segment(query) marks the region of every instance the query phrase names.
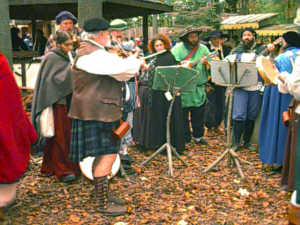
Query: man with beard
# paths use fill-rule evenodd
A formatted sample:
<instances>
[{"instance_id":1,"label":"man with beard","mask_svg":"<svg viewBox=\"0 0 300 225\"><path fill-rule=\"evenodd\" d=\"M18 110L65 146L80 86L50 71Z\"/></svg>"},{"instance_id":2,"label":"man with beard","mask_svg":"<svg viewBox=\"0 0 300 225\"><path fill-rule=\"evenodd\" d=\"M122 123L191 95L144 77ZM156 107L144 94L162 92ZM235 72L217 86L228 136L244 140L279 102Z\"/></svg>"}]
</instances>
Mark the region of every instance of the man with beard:
<instances>
[{"instance_id":1,"label":"man with beard","mask_svg":"<svg viewBox=\"0 0 300 225\"><path fill-rule=\"evenodd\" d=\"M255 121L260 110L261 104L261 96L259 92L259 85L254 85L241 88L237 88L234 90L233 111L232 115L233 125L233 146L234 150L238 150L241 147L240 140L243 135L243 147L252 150L256 150L255 146L250 145L250 140L254 129ZM241 42L236 48L232 50L231 54L227 57L230 61L247 62L252 62L256 59L257 55L261 53L264 48L256 43L256 35L255 31L251 28L247 28L242 31L241 36Z\"/></svg>"},{"instance_id":2,"label":"man with beard","mask_svg":"<svg viewBox=\"0 0 300 225\"><path fill-rule=\"evenodd\" d=\"M119 19L115 19L110 22L111 29L110 27L111 33L111 44L114 46L119 46L117 47L122 48L123 41L123 33L126 28L127 30L127 23L123 20Z\"/></svg>"},{"instance_id":3,"label":"man with beard","mask_svg":"<svg viewBox=\"0 0 300 225\"><path fill-rule=\"evenodd\" d=\"M69 114L71 119L72 131L71 147L69 156L72 162L81 162L85 157L91 156L96 158L93 164L93 174L95 186L95 193L94 197L96 210L104 215L111 216L115 216L123 214L127 211L125 207L121 205L120 199L112 198L108 183L108 178L120 147L120 141L114 138L112 133L119 125L122 114L123 107L122 100L124 95L121 82L130 79L135 73L139 71L142 61L138 59L133 55L125 59L121 58L114 53L110 53L104 48L109 46L110 42L109 31L109 23L103 18L95 18L85 21L83 28L86 33L86 40L82 41L78 50L73 67L72 81L73 85L73 94Z\"/></svg>"},{"instance_id":4,"label":"man with beard","mask_svg":"<svg viewBox=\"0 0 300 225\"><path fill-rule=\"evenodd\" d=\"M207 62L206 56L210 53L208 49L205 45L199 43L200 41L199 34L200 36L200 30L191 26L186 28L180 36L181 42L174 46L171 51L177 61L181 62L187 60L195 63L194 69L198 70L200 72L199 75L195 81L197 84L196 90L193 92L185 92L181 94L182 100L182 105L184 113L184 127L185 139L186 143L191 142L191 134L189 124L189 114L191 114L191 125L192 123L194 141L201 144L207 145L207 143L202 137L204 133L204 107L206 100L205 84L208 79L205 66Z\"/></svg>"},{"instance_id":5,"label":"man with beard","mask_svg":"<svg viewBox=\"0 0 300 225\"><path fill-rule=\"evenodd\" d=\"M124 107L122 119L130 124L130 128L123 137L121 141L120 149L119 153L121 160L122 165L127 175L128 174L133 174L134 170L131 167L132 159L128 152L128 148L131 144L133 140L132 139L131 130L133 126L133 112L135 104L135 96L136 98L135 90L135 86L134 77L130 81L122 83L124 89L130 93L130 98L126 100L126 97L124 100ZM124 42L123 38L124 32L127 28L127 23L123 20L119 19L115 19L110 22L111 45L119 49L118 54L123 57L127 57L128 55L132 54L133 46L130 45L129 42Z\"/></svg>"}]
</instances>

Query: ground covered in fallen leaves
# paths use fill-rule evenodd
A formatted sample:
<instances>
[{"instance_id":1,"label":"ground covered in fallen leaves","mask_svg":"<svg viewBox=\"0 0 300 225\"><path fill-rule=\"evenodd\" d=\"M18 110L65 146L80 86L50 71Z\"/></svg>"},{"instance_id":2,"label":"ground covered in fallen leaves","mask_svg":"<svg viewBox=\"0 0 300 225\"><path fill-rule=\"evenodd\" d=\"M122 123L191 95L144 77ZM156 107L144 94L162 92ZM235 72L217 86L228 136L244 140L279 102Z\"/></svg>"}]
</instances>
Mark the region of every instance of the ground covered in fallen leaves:
<instances>
[{"instance_id":1,"label":"ground covered in fallen leaves","mask_svg":"<svg viewBox=\"0 0 300 225\"><path fill-rule=\"evenodd\" d=\"M23 180L17 193L17 202L6 212L4 224L27 224L48 225L97 224L136 225L151 224L155 225L166 224L178 225L195 224L205 225L270 224L274 225L287 224L287 210L290 194L282 191L280 185L280 174L274 174L269 171L264 171L260 162L258 153L242 150L238 152L240 157L251 162L252 166L246 164L242 165L246 180L242 181L239 176L236 168L229 168L227 160L223 160L212 172L203 173L204 169L214 161L224 150L224 135L217 138L206 138L210 146L202 146L195 144L190 144L182 157L187 162L188 166L183 166L181 162L174 158L173 162L174 168L174 177L168 176L168 165L166 156L159 155L145 167L140 166L141 162L149 156L152 152L142 153L133 147L129 152L134 159L133 166L137 173L129 177L130 181L117 177L113 178L111 187L117 195L121 196L129 202L127 215L112 218L102 217L100 213L95 213L90 204L90 196L93 191L93 186L90 181L83 177L70 184L63 184L52 178L40 176L39 171L41 160L37 158L32 158L30 167Z\"/></svg>"}]
</instances>

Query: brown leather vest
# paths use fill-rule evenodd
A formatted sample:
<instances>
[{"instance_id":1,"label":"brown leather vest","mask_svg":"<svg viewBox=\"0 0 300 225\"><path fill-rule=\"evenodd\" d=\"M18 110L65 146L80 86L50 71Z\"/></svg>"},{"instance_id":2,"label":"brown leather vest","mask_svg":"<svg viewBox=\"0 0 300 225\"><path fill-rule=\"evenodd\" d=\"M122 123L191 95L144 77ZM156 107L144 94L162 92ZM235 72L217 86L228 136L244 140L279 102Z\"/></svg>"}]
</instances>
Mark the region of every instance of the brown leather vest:
<instances>
[{"instance_id":1,"label":"brown leather vest","mask_svg":"<svg viewBox=\"0 0 300 225\"><path fill-rule=\"evenodd\" d=\"M109 76L95 75L73 68L72 78L73 86L73 92L69 116L74 119L85 120L91 120L107 122L112 122L120 119L122 115L122 88L121 83ZM84 44L78 49L77 54L77 59L82 56L89 54L99 49L99 47L90 42L84 42Z\"/></svg>"}]
</instances>

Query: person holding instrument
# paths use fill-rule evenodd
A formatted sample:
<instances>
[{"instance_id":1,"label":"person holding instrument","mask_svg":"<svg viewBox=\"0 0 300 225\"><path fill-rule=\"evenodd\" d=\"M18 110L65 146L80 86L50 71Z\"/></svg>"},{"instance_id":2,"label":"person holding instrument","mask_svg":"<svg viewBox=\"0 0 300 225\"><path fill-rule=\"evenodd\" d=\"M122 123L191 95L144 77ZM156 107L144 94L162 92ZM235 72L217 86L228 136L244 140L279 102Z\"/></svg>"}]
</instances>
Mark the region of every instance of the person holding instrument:
<instances>
[{"instance_id":1,"label":"person holding instrument","mask_svg":"<svg viewBox=\"0 0 300 225\"><path fill-rule=\"evenodd\" d=\"M182 104L184 115L184 130L185 142L191 142L191 136L189 120L189 113L191 116L191 122L193 130L193 135L194 141L200 144L207 145L208 143L203 139L204 131L204 107L207 99L205 89L205 84L208 80L205 66L207 65L207 60L206 56L210 53L206 46L200 43L200 30L192 26L185 29L180 36L181 42L174 46L171 51L175 58L179 62L189 60L196 70L200 72L199 76L195 82L198 84L195 91L191 93L182 93L181 97L182 99Z\"/></svg>"},{"instance_id":2,"label":"person holding instrument","mask_svg":"<svg viewBox=\"0 0 300 225\"><path fill-rule=\"evenodd\" d=\"M166 121L170 102L166 99L164 91L152 90L153 81L156 67L161 66L177 65L177 62L170 51L171 47L171 41L168 36L162 33L158 33L148 44L148 51L152 54L166 50L166 51L151 58L148 65L147 76L147 90L143 93L142 100L142 104L141 108L143 121L139 128L140 132L139 144L144 148L154 150L162 145L166 142ZM181 96L173 96L176 98L173 107L173 112L171 118L171 142L178 152L182 153L185 147L183 125L183 113L181 105Z\"/></svg>"},{"instance_id":3,"label":"person holding instrument","mask_svg":"<svg viewBox=\"0 0 300 225\"><path fill-rule=\"evenodd\" d=\"M284 155L284 147L286 144L288 130L285 126L281 119L282 113L287 110L292 97L290 94L283 94L279 92L277 86L267 86L264 93L263 100L260 124L259 133L259 137L258 142L259 146L260 160L264 163L270 165L276 164L277 165L282 166ZM291 73L293 68L291 59L295 60L296 55L299 51L300 46L299 41L299 35L295 32L287 32L282 35L282 54L275 58L275 66L280 73L285 72Z\"/></svg>"},{"instance_id":4,"label":"person holding instrument","mask_svg":"<svg viewBox=\"0 0 300 225\"><path fill-rule=\"evenodd\" d=\"M128 99L124 98L124 108L123 113L122 120L126 121L130 126L129 130L126 133L123 137L121 141L119 154L121 159L122 165L124 169L126 174L133 174L134 170L131 168L132 158L128 152L128 148L133 141L132 135L131 133L133 125L133 110L135 109L136 105L135 78L131 78L128 82L123 82L122 84L124 89L128 92L126 96L130 96ZM124 32L127 28L127 23L123 20L119 19L115 19L110 22L111 43L112 47L111 51L115 51L120 57L126 58L132 54L132 47L128 43L124 42L123 38Z\"/></svg>"},{"instance_id":5,"label":"person holding instrument","mask_svg":"<svg viewBox=\"0 0 300 225\"><path fill-rule=\"evenodd\" d=\"M71 120L72 131L71 136L71 145L69 157L73 162L78 162L89 156L95 157L93 168L93 173L95 190L94 195L94 207L96 211L108 216L115 216L123 214L127 211L125 207L120 205L120 201L110 198L111 194L109 190L108 178L120 147L120 141L113 138L112 132L119 126L122 115L123 101L122 81L130 80L140 68L142 61L138 59L133 55L124 59L114 53L110 53L104 48L110 44L109 24L104 18L93 18L84 22L83 28L86 33L86 40L82 41L80 46L76 53L72 76L73 92L69 116Z\"/></svg>"}]
</instances>

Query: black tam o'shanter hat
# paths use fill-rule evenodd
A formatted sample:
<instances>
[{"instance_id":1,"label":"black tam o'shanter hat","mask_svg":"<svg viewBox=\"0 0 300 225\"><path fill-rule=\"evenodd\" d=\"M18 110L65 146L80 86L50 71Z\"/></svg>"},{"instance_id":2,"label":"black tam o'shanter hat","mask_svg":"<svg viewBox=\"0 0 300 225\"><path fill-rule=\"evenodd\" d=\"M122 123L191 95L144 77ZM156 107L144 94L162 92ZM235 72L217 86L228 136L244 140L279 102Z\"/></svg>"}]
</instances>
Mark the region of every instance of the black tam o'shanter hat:
<instances>
[{"instance_id":1,"label":"black tam o'shanter hat","mask_svg":"<svg viewBox=\"0 0 300 225\"><path fill-rule=\"evenodd\" d=\"M77 19L73 14L68 11L64 11L60 12L55 18L57 26L58 25L63 21L69 19L73 21L73 24L76 24L77 23Z\"/></svg>"},{"instance_id":2,"label":"black tam o'shanter hat","mask_svg":"<svg viewBox=\"0 0 300 225\"><path fill-rule=\"evenodd\" d=\"M299 49L300 45L300 37L299 33L298 33L294 31L289 31L285 33L282 36L283 38L287 43L290 47L298 47Z\"/></svg>"},{"instance_id":3,"label":"black tam o'shanter hat","mask_svg":"<svg viewBox=\"0 0 300 225\"><path fill-rule=\"evenodd\" d=\"M92 32L90 33L101 31L108 30L110 27L109 22L102 18L92 18L94 19L89 19L85 21L83 27L84 31L89 32L87 33Z\"/></svg>"}]
</instances>

